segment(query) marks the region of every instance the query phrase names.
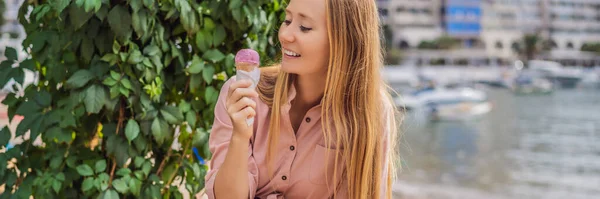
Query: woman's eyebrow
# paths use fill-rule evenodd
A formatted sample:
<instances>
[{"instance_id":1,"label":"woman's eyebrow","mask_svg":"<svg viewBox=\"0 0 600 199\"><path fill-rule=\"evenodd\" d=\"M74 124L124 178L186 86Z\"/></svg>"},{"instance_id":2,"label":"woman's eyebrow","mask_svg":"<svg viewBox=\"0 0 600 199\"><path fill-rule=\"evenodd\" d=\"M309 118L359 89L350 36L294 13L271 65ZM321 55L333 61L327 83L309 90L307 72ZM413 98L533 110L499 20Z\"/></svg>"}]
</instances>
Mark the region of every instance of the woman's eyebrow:
<instances>
[{"instance_id":1,"label":"woman's eyebrow","mask_svg":"<svg viewBox=\"0 0 600 199\"><path fill-rule=\"evenodd\" d=\"M314 21L311 17L307 15L300 12L296 13L302 18L307 19L311 21ZM287 8L285 10L286 13L293 14L293 12Z\"/></svg>"}]
</instances>

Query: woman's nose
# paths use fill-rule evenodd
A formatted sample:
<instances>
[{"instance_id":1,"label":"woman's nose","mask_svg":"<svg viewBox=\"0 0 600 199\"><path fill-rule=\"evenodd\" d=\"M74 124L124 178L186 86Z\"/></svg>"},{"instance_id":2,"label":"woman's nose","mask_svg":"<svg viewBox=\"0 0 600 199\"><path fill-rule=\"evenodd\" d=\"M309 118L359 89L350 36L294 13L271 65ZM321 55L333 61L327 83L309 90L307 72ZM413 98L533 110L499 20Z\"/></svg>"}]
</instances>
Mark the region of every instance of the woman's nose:
<instances>
[{"instance_id":1,"label":"woman's nose","mask_svg":"<svg viewBox=\"0 0 600 199\"><path fill-rule=\"evenodd\" d=\"M295 39L294 35L293 34L289 28L289 24L288 26L286 26L285 25L281 27L279 33L279 37L280 41L287 42L285 43L290 43L294 41Z\"/></svg>"}]
</instances>

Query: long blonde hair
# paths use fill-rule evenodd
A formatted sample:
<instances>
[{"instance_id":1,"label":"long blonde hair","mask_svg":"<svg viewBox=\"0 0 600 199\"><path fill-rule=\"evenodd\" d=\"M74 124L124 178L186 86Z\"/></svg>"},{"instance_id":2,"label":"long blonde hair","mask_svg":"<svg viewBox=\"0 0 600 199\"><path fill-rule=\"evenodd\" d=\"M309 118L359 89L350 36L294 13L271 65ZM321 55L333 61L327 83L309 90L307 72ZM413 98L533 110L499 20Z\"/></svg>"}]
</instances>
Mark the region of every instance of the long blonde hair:
<instances>
[{"instance_id":1,"label":"long blonde hair","mask_svg":"<svg viewBox=\"0 0 600 199\"><path fill-rule=\"evenodd\" d=\"M397 125L400 121L398 112L388 92L388 87L381 77L381 71L383 64L382 48L380 42L380 26L377 8L374 0L326 0L326 17L330 50L330 54L324 94L321 101L322 109L322 130L327 148L331 148L331 140L335 141L335 146L342 149L335 158L334 169L334 176L341 172L342 180L334 179L333 183L347 180L349 197L357 199L380 198L380 190L385 186L387 191L385 198L391 198L391 186L395 174ZM271 158L276 156L276 149L280 128L281 108L287 101L287 94L295 75L281 71L279 66L261 68L261 80L258 85L260 97L270 108L270 122L268 140L269 145L267 160L271 169ZM387 168L387 179L381 180L384 173L383 168ZM338 171L338 163L343 164L344 171ZM334 195L338 192L340 184L334 187Z\"/></svg>"}]
</instances>

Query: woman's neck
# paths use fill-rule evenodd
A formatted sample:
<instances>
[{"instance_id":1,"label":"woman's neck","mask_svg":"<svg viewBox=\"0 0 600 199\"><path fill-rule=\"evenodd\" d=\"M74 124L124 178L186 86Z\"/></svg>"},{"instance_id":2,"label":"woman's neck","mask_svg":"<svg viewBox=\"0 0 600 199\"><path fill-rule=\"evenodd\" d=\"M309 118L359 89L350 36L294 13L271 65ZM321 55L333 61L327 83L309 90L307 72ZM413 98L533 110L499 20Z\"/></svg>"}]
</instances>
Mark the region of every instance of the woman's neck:
<instances>
[{"instance_id":1,"label":"woman's neck","mask_svg":"<svg viewBox=\"0 0 600 199\"><path fill-rule=\"evenodd\" d=\"M294 106L303 108L307 110L319 104L320 104L324 92L325 86L325 81L326 81L324 77L307 75L302 76L298 75L294 83L295 88L297 93L295 98L292 102Z\"/></svg>"}]
</instances>

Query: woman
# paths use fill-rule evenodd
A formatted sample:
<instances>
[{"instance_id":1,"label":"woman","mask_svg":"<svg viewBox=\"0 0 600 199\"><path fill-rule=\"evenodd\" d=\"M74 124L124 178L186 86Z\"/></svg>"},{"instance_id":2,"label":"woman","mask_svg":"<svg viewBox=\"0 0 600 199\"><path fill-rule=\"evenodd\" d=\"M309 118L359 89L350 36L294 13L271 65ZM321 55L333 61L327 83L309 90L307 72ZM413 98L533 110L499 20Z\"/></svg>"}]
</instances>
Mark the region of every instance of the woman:
<instances>
[{"instance_id":1,"label":"woman","mask_svg":"<svg viewBox=\"0 0 600 199\"><path fill-rule=\"evenodd\" d=\"M382 59L379 32L379 21L375 0L292 0L286 8L286 18L279 30L279 39L282 49L283 57L280 66L261 68L261 79L257 90L249 88L251 82L232 78L223 86L215 110L215 119L209 142L212 154L211 168L206 177L206 188L209 198L377 198L391 198L391 185L394 168L392 158L396 124L394 119L395 109L380 74ZM255 117L254 124L248 127L245 120L250 117Z\"/></svg>"}]
</instances>

